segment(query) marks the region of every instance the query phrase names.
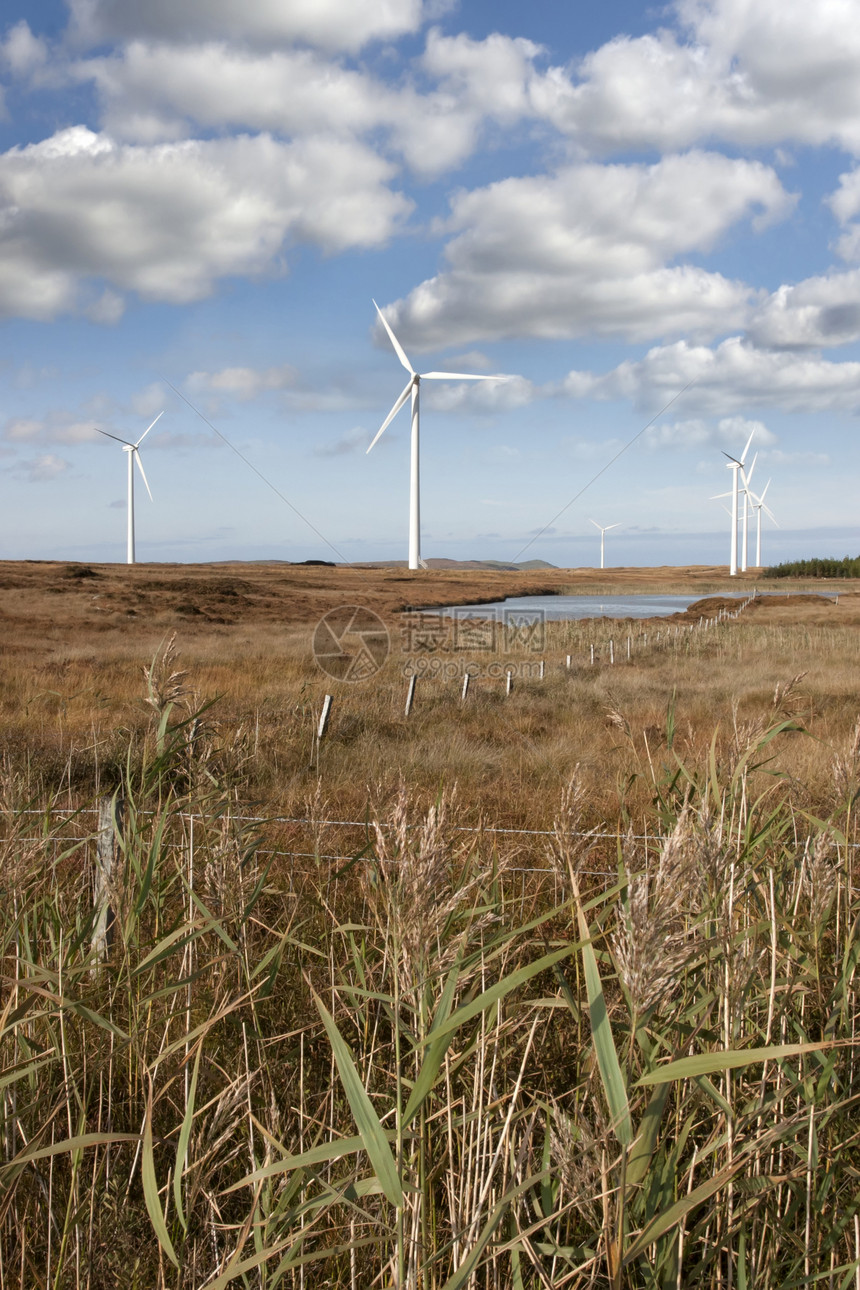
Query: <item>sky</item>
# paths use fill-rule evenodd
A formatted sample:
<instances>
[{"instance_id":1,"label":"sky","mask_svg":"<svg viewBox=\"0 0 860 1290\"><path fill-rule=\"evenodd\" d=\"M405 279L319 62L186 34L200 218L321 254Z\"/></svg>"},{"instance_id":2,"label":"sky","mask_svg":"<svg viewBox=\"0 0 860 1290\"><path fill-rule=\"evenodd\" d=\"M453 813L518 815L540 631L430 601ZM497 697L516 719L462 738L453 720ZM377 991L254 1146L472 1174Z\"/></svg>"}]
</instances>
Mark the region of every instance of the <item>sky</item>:
<instances>
[{"instance_id":1,"label":"sky","mask_svg":"<svg viewBox=\"0 0 860 1290\"><path fill-rule=\"evenodd\" d=\"M596 564L604 524L607 565L729 563L728 462L752 437L750 491L765 494L764 562L860 551L860 0L681 0L659 7L619 0L573 6L546 0L252 0L5 0L0 40L0 559L125 560L126 455L106 434L135 442L162 410L140 453L154 500L136 487L137 559L149 561L406 559L409 467L409 409L401 411L369 455L366 450L407 379L372 305L376 299L416 369L503 375L492 381L432 381L421 387L422 555L457 559L544 560L563 567Z\"/></svg>"}]
</instances>

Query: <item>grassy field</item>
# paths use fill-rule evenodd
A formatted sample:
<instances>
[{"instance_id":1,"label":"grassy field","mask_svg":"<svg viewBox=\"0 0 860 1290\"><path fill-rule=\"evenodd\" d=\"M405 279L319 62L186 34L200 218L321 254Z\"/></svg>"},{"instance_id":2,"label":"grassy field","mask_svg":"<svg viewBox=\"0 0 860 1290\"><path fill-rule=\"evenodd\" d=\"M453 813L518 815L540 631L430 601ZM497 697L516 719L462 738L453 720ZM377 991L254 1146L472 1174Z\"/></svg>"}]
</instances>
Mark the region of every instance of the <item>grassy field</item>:
<instances>
[{"instance_id":1,"label":"grassy field","mask_svg":"<svg viewBox=\"0 0 860 1290\"><path fill-rule=\"evenodd\" d=\"M754 576L730 581L717 570L563 570L524 574L250 566L216 567L0 565L0 704L3 990L0 1287L396 1286L398 1290L552 1287L860 1286L860 1192L856 1175L858 884L854 801L860 788L860 594L854 583L753 599L738 613L729 593L754 593ZM691 612L670 621L548 624L543 640L441 637L422 649L403 610L533 592L638 590L701 595ZM375 609L392 639L383 667L363 683L334 682L315 666L310 642L319 617L345 603ZM324 693L334 697L326 738L314 739ZM413 712L404 716L409 672L418 671Z\"/></svg>"}]
</instances>

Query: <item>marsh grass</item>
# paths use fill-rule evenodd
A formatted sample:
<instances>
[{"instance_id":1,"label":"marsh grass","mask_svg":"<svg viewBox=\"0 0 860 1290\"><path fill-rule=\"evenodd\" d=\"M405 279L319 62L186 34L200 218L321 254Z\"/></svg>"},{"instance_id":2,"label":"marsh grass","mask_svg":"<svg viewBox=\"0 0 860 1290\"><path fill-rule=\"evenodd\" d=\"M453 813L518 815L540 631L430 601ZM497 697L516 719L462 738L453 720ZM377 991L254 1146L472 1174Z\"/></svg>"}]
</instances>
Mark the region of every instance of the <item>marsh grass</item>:
<instances>
[{"instance_id":1,"label":"marsh grass","mask_svg":"<svg viewBox=\"0 0 860 1290\"><path fill-rule=\"evenodd\" d=\"M0 1287L388 1286L403 1290L556 1286L729 1288L853 1283L858 1266L856 1174L858 891L854 813L860 773L856 716L836 703L850 693L855 640L837 640L845 671L803 658L784 635L721 627L655 643L630 666L562 668L558 661L580 637L566 629L553 644L546 679L506 700L479 684L470 706L439 685L410 724L391 710L402 679L390 671L370 693L341 687L330 741L309 773L310 731L320 686L297 661L282 684L283 730L265 705L235 721L247 676L231 675L221 704L205 708L197 667L168 644L146 665L144 704L94 781L76 773L71 745L62 742L61 774L7 759L2 779L2 903ZM93 856L95 825L82 785L112 792L118 855L109 890L113 939L104 959L94 951ZM284 777L289 787L268 799L293 806L301 825L251 805L255 791ZM723 687L730 713L719 729L708 718ZM356 820L326 860L337 817ZM529 821L529 834L493 833L499 822ZM774 677L782 647L795 664Z\"/></svg>"}]
</instances>

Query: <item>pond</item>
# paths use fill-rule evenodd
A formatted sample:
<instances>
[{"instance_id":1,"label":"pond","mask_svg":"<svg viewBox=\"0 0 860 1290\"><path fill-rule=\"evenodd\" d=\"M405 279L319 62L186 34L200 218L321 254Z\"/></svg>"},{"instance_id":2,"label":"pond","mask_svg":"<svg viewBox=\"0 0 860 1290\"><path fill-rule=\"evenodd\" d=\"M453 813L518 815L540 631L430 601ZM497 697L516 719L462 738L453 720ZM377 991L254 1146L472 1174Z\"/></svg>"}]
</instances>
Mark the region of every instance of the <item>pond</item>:
<instances>
[{"instance_id":1,"label":"pond","mask_svg":"<svg viewBox=\"0 0 860 1290\"><path fill-rule=\"evenodd\" d=\"M556 621L571 621L603 617L617 619L662 617L685 611L689 605L703 598L703 594L691 596L650 594L649 593L626 595L552 595L517 597L487 604L450 606L425 609L418 612L441 614L446 617L494 618L501 620L505 615L528 616Z\"/></svg>"}]
</instances>

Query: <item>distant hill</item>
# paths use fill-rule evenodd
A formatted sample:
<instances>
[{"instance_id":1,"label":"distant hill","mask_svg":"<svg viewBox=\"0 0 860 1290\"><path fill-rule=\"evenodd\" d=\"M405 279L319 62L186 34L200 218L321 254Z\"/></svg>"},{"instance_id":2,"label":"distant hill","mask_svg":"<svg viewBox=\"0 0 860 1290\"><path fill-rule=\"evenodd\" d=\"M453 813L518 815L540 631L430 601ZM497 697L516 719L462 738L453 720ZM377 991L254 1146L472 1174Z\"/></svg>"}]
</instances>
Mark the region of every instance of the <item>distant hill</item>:
<instances>
[{"instance_id":1,"label":"distant hill","mask_svg":"<svg viewBox=\"0 0 860 1290\"><path fill-rule=\"evenodd\" d=\"M442 570L450 569L455 570L459 569L468 570L485 569L497 572L522 572L554 569L558 567L538 559L518 563L490 560L456 560L444 558L429 558L426 562L428 568ZM359 562L363 567L384 568L405 568L408 564L403 559L394 561L367 561Z\"/></svg>"}]
</instances>

